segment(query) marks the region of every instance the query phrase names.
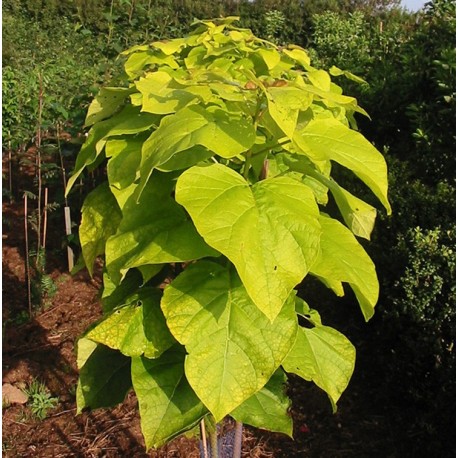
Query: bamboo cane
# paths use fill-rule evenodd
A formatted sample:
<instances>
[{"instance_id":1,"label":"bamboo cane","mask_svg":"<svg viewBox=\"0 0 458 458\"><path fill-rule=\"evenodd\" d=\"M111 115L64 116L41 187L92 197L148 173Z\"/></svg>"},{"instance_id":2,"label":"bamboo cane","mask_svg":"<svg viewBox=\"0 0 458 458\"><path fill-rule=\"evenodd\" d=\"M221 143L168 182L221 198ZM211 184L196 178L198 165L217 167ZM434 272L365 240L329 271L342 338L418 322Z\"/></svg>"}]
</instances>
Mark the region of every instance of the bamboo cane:
<instances>
[{"instance_id":1,"label":"bamboo cane","mask_svg":"<svg viewBox=\"0 0 458 458\"><path fill-rule=\"evenodd\" d=\"M41 149L41 140L42 133L41 128L42 122L43 100L43 87L42 76L40 72L38 73L39 81L39 99L38 116L37 135L36 139L37 157L38 190L37 207L37 244L36 267L38 270L39 266L39 261L41 242L41 216L42 194L42 178Z\"/></svg>"},{"instance_id":2,"label":"bamboo cane","mask_svg":"<svg viewBox=\"0 0 458 458\"><path fill-rule=\"evenodd\" d=\"M47 216L48 210L47 212L48 206L48 188L46 187L44 191L44 207L43 212L44 210L43 223L43 240L42 245L44 251L46 247L47 226Z\"/></svg>"},{"instance_id":3,"label":"bamboo cane","mask_svg":"<svg viewBox=\"0 0 458 458\"><path fill-rule=\"evenodd\" d=\"M66 236L71 235L71 220L70 207L66 206L64 209L65 222L65 226ZM71 272L74 266L74 254L72 248L69 246L67 246L67 252L68 266L69 272Z\"/></svg>"},{"instance_id":4,"label":"bamboo cane","mask_svg":"<svg viewBox=\"0 0 458 458\"><path fill-rule=\"evenodd\" d=\"M9 139L8 144L8 171L9 191L9 200L11 204L13 200L12 174L12 157L11 142Z\"/></svg>"},{"instance_id":5,"label":"bamboo cane","mask_svg":"<svg viewBox=\"0 0 458 458\"><path fill-rule=\"evenodd\" d=\"M58 149L60 160L62 176L64 191L65 192L67 185L66 179L66 175L61 148L60 139L60 126L61 125L57 124L57 137ZM65 197L64 217L65 221L65 232L66 236L71 235L71 214L70 209L67 198ZM67 255L68 267L70 273L74 266L74 254L72 248L67 244Z\"/></svg>"},{"instance_id":6,"label":"bamboo cane","mask_svg":"<svg viewBox=\"0 0 458 458\"><path fill-rule=\"evenodd\" d=\"M24 218L25 240L25 248L26 270L25 275L26 273L27 290L28 306L29 316L31 320L33 314L32 310L31 289L30 269L29 260L29 251L28 230L28 226L27 222L28 216L28 208L27 210L28 205L27 194L24 194Z\"/></svg>"},{"instance_id":7,"label":"bamboo cane","mask_svg":"<svg viewBox=\"0 0 458 458\"><path fill-rule=\"evenodd\" d=\"M201 437L203 448L203 458L209 458L208 453L207 438L205 425L205 421L203 418L200 423Z\"/></svg>"},{"instance_id":8,"label":"bamboo cane","mask_svg":"<svg viewBox=\"0 0 458 458\"><path fill-rule=\"evenodd\" d=\"M234 443L233 458L240 458L241 456L242 440L243 424L240 422L236 422L235 434Z\"/></svg>"}]
</instances>

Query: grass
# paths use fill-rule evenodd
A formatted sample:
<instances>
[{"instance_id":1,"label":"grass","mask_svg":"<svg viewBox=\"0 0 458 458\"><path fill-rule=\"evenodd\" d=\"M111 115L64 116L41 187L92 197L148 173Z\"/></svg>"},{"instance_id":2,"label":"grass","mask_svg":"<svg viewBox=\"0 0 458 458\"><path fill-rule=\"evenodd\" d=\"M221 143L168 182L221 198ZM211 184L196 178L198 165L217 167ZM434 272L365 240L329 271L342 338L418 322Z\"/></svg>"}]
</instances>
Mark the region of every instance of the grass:
<instances>
[{"instance_id":1,"label":"grass","mask_svg":"<svg viewBox=\"0 0 458 458\"><path fill-rule=\"evenodd\" d=\"M34 417L40 420L44 420L48 415L48 411L51 410L57 406L59 401L58 397L52 397L48 389L45 384L41 382L34 378L29 385L24 391L29 397L28 405Z\"/></svg>"}]
</instances>

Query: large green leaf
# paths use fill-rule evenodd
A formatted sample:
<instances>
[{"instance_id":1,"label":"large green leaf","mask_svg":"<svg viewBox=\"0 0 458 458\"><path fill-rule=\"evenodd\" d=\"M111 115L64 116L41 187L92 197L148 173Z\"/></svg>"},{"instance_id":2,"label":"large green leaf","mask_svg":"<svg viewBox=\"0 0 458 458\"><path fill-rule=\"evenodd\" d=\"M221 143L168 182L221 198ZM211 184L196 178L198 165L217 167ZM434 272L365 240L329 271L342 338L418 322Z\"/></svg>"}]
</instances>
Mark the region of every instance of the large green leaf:
<instances>
[{"instance_id":1,"label":"large green leaf","mask_svg":"<svg viewBox=\"0 0 458 458\"><path fill-rule=\"evenodd\" d=\"M107 166L107 174L110 185L119 189L125 188L134 182L137 176L137 170L140 164L141 158L141 151L142 145L145 139L140 136L136 136L132 138L114 139L108 140L105 147L106 157L109 158Z\"/></svg>"},{"instance_id":2,"label":"large green leaf","mask_svg":"<svg viewBox=\"0 0 458 458\"><path fill-rule=\"evenodd\" d=\"M130 269L126 274L122 281L118 284L114 283L106 271L103 274L103 281L102 302L104 314L110 312L116 308L127 303L127 299L139 289L143 282L141 272L137 269Z\"/></svg>"},{"instance_id":3,"label":"large green leaf","mask_svg":"<svg viewBox=\"0 0 458 458\"><path fill-rule=\"evenodd\" d=\"M256 427L271 431L280 432L292 437L293 429L293 422L288 410L291 404L290 400L286 394L285 387L287 380L285 373L279 368L273 375L269 381L263 388L248 399L231 413L231 416L238 421Z\"/></svg>"},{"instance_id":4,"label":"large green leaf","mask_svg":"<svg viewBox=\"0 0 458 458\"><path fill-rule=\"evenodd\" d=\"M306 51L298 46L293 45L289 45L288 49L283 49L282 52L295 61L299 63L302 67L306 69L310 68L310 58Z\"/></svg>"},{"instance_id":5,"label":"large green leaf","mask_svg":"<svg viewBox=\"0 0 458 458\"><path fill-rule=\"evenodd\" d=\"M162 264L147 264L145 265L139 266L138 269L140 272L142 276L143 281L142 285L146 284L146 283L154 277L163 269L164 265Z\"/></svg>"},{"instance_id":6,"label":"large green leaf","mask_svg":"<svg viewBox=\"0 0 458 458\"><path fill-rule=\"evenodd\" d=\"M79 236L84 260L90 275L92 275L94 262L97 256L105 253L105 245L108 238L116 232L118 226L122 216L116 200L110 190L107 182L100 185L87 196L82 207L82 217L79 229Z\"/></svg>"},{"instance_id":7,"label":"large green leaf","mask_svg":"<svg viewBox=\"0 0 458 458\"><path fill-rule=\"evenodd\" d=\"M260 48L256 51L258 55L259 54L267 66L268 69L271 70L277 66L280 61L281 57L278 51L274 49Z\"/></svg>"},{"instance_id":8,"label":"large green leaf","mask_svg":"<svg viewBox=\"0 0 458 458\"><path fill-rule=\"evenodd\" d=\"M92 409L103 407L110 407L122 402L132 385L130 373L130 359L122 354L103 345L97 344L96 348L91 341L83 337L78 342L78 357L79 363L84 365L80 366L79 377L76 395L77 409L77 413L88 407Z\"/></svg>"},{"instance_id":9,"label":"large green leaf","mask_svg":"<svg viewBox=\"0 0 458 458\"><path fill-rule=\"evenodd\" d=\"M323 232L321 239L321 256L312 267L310 273L318 277L330 286L344 282L348 282L353 290L366 320L370 319L374 312L374 308L378 300L379 286L374 264L370 258L349 229L336 220L322 215L320 221Z\"/></svg>"},{"instance_id":10,"label":"large green leaf","mask_svg":"<svg viewBox=\"0 0 458 458\"><path fill-rule=\"evenodd\" d=\"M374 226L377 213L376 209L372 206L364 201L358 198L340 186L332 178L328 178L317 172L306 167L306 173L310 173L310 175L331 190L331 192L346 224L355 235L369 240Z\"/></svg>"},{"instance_id":11,"label":"large green leaf","mask_svg":"<svg viewBox=\"0 0 458 458\"><path fill-rule=\"evenodd\" d=\"M234 269L228 269L216 263L205 261L201 261L190 266L165 289L161 305L170 330L177 340L185 346L188 353L185 365L186 375L192 388L218 421L261 389L279 366L294 343L297 327L297 319L294 309L294 295L290 296L274 321L270 322L251 301Z\"/></svg>"},{"instance_id":12,"label":"large green leaf","mask_svg":"<svg viewBox=\"0 0 458 458\"><path fill-rule=\"evenodd\" d=\"M330 76L326 71L322 70L311 70L306 73L308 79L312 84L314 86L322 90L327 92L331 91L331 80Z\"/></svg>"},{"instance_id":13,"label":"large green leaf","mask_svg":"<svg viewBox=\"0 0 458 458\"><path fill-rule=\"evenodd\" d=\"M176 82L167 72L161 71L151 73L147 74L145 78L141 78L135 83L137 88L142 93L142 111L160 114L167 114L174 113L182 108L193 103L208 102L212 97L212 90L206 85L184 86Z\"/></svg>"},{"instance_id":14,"label":"large green leaf","mask_svg":"<svg viewBox=\"0 0 458 458\"><path fill-rule=\"evenodd\" d=\"M329 187L346 224L355 235L369 240L374 226L377 213L376 209L374 207L353 195L333 181L330 187Z\"/></svg>"},{"instance_id":15,"label":"large green leaf","mask_svg":"<svg viewBox=\"0 0 458 458\"><path fill-rule=\"evenodd\" d=\"M141 113L139 107L128 105L123 108L121 112L106 120L96 123L89 132L87 140L83 145L77 157L73 173L68 182L66 192L67 195L77 179L84 169L86 167L97 162L106 144L106 139L110 137L128 134L134 134L145 131L158 122L158 116L148 113Z\"/></svg>"},{"instance_id":16,"label":"large green leaf","mask_svg":"<svg viewBox=\"0 0 458 458\"><path fill-rule=\"evenodd\" d=\"M355 349L349 340L343 335L331 327L323 326L317 326L310 329L306 328L299 328L296 341L294 346L283 362L282 366L287 372L296 374L306 380L313 382L328 394L334 411L336 410L336 404L348 384L354 369L355 359Z\"/></svg>"},{"instance_id":17,"label":"large green leaf","mask_svg":"<svg viewBox=\"0 0 458 458\"><path fill-rule=\"evenodd\" d=\"M333 118L312 120L301 132L304 141L310 149L324 155L329 159L337 162L343 166L349 169L363 181L373 192L385 207L390 214L391 210L387 197L387 168L386 163L383 157L373 145L367 140L359 132L352 130L340 122Z\"/></svg>"},{"instance_id":18,"label":"large green leaf","mask_svg":"<svg viewBox=\"0 0 458 458\"><path fill-rule=\"evenodd\" d=\"M85 126L90 126L102 120L107 118L116 112L124 101L127 96L135 92L135 88L109 87L101 88L99 93L91 103L88 109L85 121Z\"/></svg>"},{"instance_id":19,"label":"large green leaf","mask_svg":"<svg viewBox=\"0 0 458 458\"><path fill-rule=\"evenodd\" d=\"M162 312L160 308L161 291L153 288L144 288L137 294L128 298L131 304L114 311L100 323L86 334L87 338L117 350L127 356L139 356L143 355L148 358L157 358L175 342L168 329Z\"/></svg>"},{"instance_id":20,"label":"large green leaf","mask_svg":"<svg viewBox=\"0 0 458 458\"><path fill-rule=\"evenodd\" d=\"M299 111L305 111L311 104L313 99L312 95L298 88L292 87L271 87L267 89L268 109L271 116L282 130L289 138L293 137L297 122Z\"/></svg>"},{"instance_id":21,"label":"large green leaf","mask_svg":"<svg viewBox=\"0 0 458 458\"><path fill-rule=\"evenodd\" d=\"M213 152L199 145L197 145L189 149L178 153L174 155L167 161L163 164L157 167L158 170L163 171L170 171L181 170L186 169L203 161L213 156Z\"/></svg>"},{"instance_id":22,"label":"large green leaf","mask_svg":"<svg viewBox=\"0 0 458 458\"><path fill-rule=\"evenodd\" d=\"M216 107L211 111L198 106L193 106L182 109L175 114L163 118L159 127L144 144L142 151L143 156L141 168L142 182L146 182L153 169L163 164L176 154L189 149L197 145L203 146L216 154L226 158L231 158L247 150L254 144L256 135L252 121L241 115L228 112Z\"/></svg>"},{"instance_id":23,"label":"large green leaf","mask_svg":"<svg viewBox=\"0 0 458 458\"><path fill-rule=\"evenodd\" d=\"M173 438L195 426L208 411L192 390L187 381L184 372L184 352L178 348L173 348L154 360L141 357L132 358L132 382L139 404L142 431L144 436L147 449L153 447L159 447Z\"/></svg>"},{"instance_id":24,"label":"large green leaf","mask_svg":"<svg viewBox=\"0 0 458 458\"><path fill-rule=\"evenodd\" d=\"M131 54L125 63L124 67L127 75L132 79L143 74L146 68L153 65L165 65L174 68L178 68L178 65L173 57L157 51L155 52L150 49L144 49Z\"/></svg>"},{"instance_id":25,"label":"large green leaf","mask_svg":"<svg viewBox=\"0 0 458 458\"><path fill-rule=\"evenodd\" d=\"M108 272L115 283L119 281L127 269L144 265L187 261L207 256L219 255L209 247L199 235L181 207L174 200L171 196L172 188L174 183L171 174L156 172L149 181L138 204L136 194L130 195L123 207L123 219L119 225L117 233L108 239L106 246L106 259Z\"/></svg>"},{"instance_id":26,"label":"large green leaf","mask_svg":"<svg viewBox=\"0 0 458 458\"><path fill-rule=\"evenodd\" d=\"M203 167L193 167L182 174L178 180L176 190L176 200L186 208L199 232L208 244L228 257L234 264L250 296L255 303L270 320L274 320L294 287L303 279L318 256L321 230L318 221L318 210L312 190L306 185L288 177L276 177L264 180L251 187L239 174L229 168L219 164Z\"/></svg>"},{"instance_id":27,"label":"large green leaf","mask_svg":"<svg viewBox=\"0 0 458 458\"><path fill-rule=\"evenodd\" d=\"M176 39L156 41L152 43L151 46L162 51L166 55L171 55L177 53L181 48L185 47L189 39L181 38L174 38Z\"/></svg>"},{"instance_id":28,"label":"large green leaf","mask_svg":"<svg viewBox=\"0 0 458 458\"><path fill-rule=\"evenodd\" d=\"M276 162L282 169L291 170L304 174L304 181L313 188L318 202L326 204L326 201L320 202L320 194L317 193L320 189L323 194L322 186L326 191L330 189L332 193L345 222L355 235L369 239L375 223L376 215L376 209L370 205L353 195L340 186L332 179L316 171L308 157L301 155L282 153L275 155ZM320 184L321 188L316 186L316 184Z\"/></svg>"}]
</instances>

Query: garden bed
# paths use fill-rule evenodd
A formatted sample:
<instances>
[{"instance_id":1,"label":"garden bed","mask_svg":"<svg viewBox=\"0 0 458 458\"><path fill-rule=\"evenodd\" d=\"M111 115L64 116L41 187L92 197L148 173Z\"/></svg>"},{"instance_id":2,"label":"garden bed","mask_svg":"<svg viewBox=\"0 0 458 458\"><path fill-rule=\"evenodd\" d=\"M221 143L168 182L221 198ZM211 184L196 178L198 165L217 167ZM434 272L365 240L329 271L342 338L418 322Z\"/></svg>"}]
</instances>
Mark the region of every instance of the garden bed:
<instances>
[{"instance_id":1,"label":"garden bed","mask_svg":"<svg viewBox=\"0 0 458 458\"><path fill-rule=\"evenodd\" d=\"M56 294L46 302L46 309L37 312L32 321L23 322L27 316L27 288L25 278L23 215L22 202L4 203L3 266L3 382L24 389L34 380L43 381L52 396L58 398L58 405L49 411L44 421L34 418L28 405L3 405L3 451L5 457L191 457L199 457L198 438L179 438L159 450L146 453L141 430L135 395L131 392L117 408L84 413L76 416L75 392L77 380L75 341L88 325L101 316L101 306L98 299L98 290L101 284L100 265L92 280L85 270L72 277L67 271L65 251L51 250L56 254L48 256L48 271L58 289ZM291 378L288 389L293 401L291 412L294 422L294 441L288 437L245 427L244 432L242 457L325 457L406 456L397 436L404 434L393 426L392 418L396 416L396 406L390 406L382 413L373 402L375 387L366 380L369 370L357 366L356 373L340 402L338 413L332 414L327 396L313 385L296 378ZM50 241L59 239L59 234L50 234Z\"/></svg>"}]
</instances>

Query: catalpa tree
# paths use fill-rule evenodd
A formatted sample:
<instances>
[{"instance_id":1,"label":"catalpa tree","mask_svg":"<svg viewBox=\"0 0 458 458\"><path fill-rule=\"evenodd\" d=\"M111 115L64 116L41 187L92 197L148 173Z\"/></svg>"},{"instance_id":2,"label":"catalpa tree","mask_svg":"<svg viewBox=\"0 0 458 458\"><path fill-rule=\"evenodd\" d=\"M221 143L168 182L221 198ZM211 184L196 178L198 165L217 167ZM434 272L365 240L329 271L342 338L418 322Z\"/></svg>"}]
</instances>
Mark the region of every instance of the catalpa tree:
<instances>
[{"instance_id":1,"label":"catalpa tree","mask_svg":"<svg viewBox=\"0 0 458 458\"><path fill-rule=\"evenodd\" d=\"M77 390L77 409L105 407L121 402L132 386L139 401L142 428L147 448L158 447L198 424L208 416L218 422L228 415L241 422L292 436L292 421L288 413L289 402L284 389L287 372L315 383L327 393L334 409L353 372L356 351L344 335L322 323L319 313L298 296L295 289L307 275L315 276L338 295L344 295L343 283L350 284L366 321L373 315L379 288L374 265L355 237L370 238L377 210L345 189L331 177L333 163L351 170L375 195L389 212L386 164L381 154L356 129L354 113L366 114L353 97L346 97L330 77L358 78L333 66L328 72L313 68L305 50L297 46L279 47L233 25L236 17L197 22L190 36L133 47L125 52L125 86L103 88L90 106L85 124L92 127L77 159L68 191L83 171L106 166L107 181L88 194L83 207L80 236L84 261L91 274L96 256L105 256L102 298L104 317L89 328L78 343L79 384ZM341 213L341 222L325 213L330 194Z\"/></svg>"}]
</instances>

